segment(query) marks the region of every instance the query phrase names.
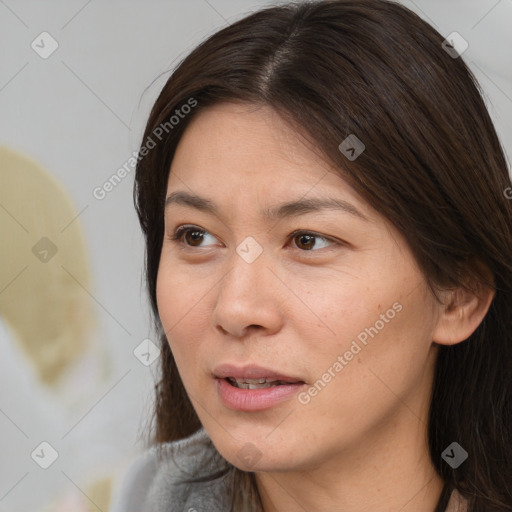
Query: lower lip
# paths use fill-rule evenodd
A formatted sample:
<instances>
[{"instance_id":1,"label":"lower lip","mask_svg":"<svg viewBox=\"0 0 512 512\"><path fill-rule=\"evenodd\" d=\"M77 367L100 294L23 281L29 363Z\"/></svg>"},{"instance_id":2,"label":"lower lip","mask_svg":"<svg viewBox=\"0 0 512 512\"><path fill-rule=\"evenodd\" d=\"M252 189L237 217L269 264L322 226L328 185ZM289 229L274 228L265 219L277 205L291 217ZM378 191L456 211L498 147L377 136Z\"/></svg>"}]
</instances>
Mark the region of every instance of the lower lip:
<instances>
[{"instance_id":1,"label":"lower lip","mask_svg":"<svg viewBox=\"0 0 512 512\"><path fill-rule=\"evenodd\" d=\"M268 409L289 398L296 394L306 384L302 383L284 385L279 385L271 387L253 390L238 388L232 385L225 379L217 378L217 390L224 405L231 409L243 411L256 411Z\"/></svg>"}]
</instances>

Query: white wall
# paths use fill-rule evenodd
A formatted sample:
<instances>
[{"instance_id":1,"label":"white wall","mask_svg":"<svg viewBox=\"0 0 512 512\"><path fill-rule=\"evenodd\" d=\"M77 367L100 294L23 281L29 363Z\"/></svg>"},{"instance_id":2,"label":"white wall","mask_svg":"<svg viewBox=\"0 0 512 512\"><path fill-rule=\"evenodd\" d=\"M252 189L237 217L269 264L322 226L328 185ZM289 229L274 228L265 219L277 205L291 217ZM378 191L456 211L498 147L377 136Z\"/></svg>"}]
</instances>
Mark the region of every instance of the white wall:
<instances>
[{"instance_id":1,"label":"white wall","mask_svg":"<svg viewBox=\"0 0 512 512\"><path fill-rule=\"evenodd\" d=\"M14 370L18 355L11 351L10 360L0 357L0 374L14 383L0 389L0 511L18 512L39 509L63 493L78 493L77 487L85 491L96 477L119 470L142 445L138 438L150 405L154 367L145 367L133 355L134 347L152 334L142 283L143 244L132 203L133 172L101 201L92 196L94 188L103 184L138 148L148 111L169 73L157 79L208 34L268 2L244 0L89 1L0 0L0 143L31 157L59 179L72 198L84 228L90 252L93 280L91 290L99 323L95 337L108 363L108 377L81 392L80 405L70 412L67 401L30 388L31 377ZM419 0L402 2L428 20L445 36L457 30L470 44L463 56L488 94L490 111L510 160L512 154L512 6L510 0ZM29 455L45 439L59 451L59 459L47 470L40 469ZM30 47L33 40L45 30L58 42L58 50L44 60ZM6 332L1 331L0 342L4 348L10 343ZM0 224L9 220L0 208ZM47 50L51 42L46 38L44 45Z\"/></svg>"}]
</instances>

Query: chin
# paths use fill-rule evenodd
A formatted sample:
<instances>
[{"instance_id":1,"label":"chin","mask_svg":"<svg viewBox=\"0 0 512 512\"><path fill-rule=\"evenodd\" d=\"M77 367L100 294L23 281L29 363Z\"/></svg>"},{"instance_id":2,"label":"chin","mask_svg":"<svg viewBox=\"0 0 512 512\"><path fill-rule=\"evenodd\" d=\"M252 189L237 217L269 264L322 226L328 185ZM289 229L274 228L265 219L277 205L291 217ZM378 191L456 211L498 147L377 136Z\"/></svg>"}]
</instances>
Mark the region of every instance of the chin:
<instances>
[{"instance_id":1,"label":"chin","mask_svg":"<svg viewBox=\"0 0 512 512\"><path fill-rule=\"evenodd\" d=\"M254 463L244 462L238 459L236 455L229 462L240 470L247 472L264 472L268 473L277 472L284 472L290 470L290 461L275 459L269 460L262 456L259 460L256 457Z\"/></svg>"},{"instance_id":2,"label":"chin","mask_svg":"<svg viewBox=\"0 0 512 512\"><path fill-rule=\"evenodd\" d=\"M234 444L233 443L216 445L219 452L228 462L242 471L251 472L272 472L287 471L296 464L293 447L289 447L290 453L285 450L277 451L275 447L269 446L264 446L262 442L257 444L250 441L250 436L248 436L247 441L243 440L238 443Z\"/></svg>"}]
</instances>

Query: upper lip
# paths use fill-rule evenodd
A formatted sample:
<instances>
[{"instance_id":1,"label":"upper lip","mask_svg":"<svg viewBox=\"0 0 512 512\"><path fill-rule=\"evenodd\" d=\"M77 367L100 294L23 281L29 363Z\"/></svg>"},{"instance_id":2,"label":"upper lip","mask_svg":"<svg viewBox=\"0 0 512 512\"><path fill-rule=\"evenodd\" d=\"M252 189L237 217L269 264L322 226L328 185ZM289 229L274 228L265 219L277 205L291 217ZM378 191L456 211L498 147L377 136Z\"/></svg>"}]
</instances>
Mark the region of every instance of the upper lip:
<instances>
[{"instance_id":1,"label":"upper lip","mask_svg":"<svg viewBox=\"0 0 512 512\"><path fill-rule=\"evenodd\" d=\"M216 367L213 372L214 376L218 378L225 378L229 377L240 380L247 379L259 379L263 378L288 382L297 382L301 383L305 382L301 378L282 374L270 369L254 365L236 366L232 364L223 364Z\"/></svg>"}]
</instances>

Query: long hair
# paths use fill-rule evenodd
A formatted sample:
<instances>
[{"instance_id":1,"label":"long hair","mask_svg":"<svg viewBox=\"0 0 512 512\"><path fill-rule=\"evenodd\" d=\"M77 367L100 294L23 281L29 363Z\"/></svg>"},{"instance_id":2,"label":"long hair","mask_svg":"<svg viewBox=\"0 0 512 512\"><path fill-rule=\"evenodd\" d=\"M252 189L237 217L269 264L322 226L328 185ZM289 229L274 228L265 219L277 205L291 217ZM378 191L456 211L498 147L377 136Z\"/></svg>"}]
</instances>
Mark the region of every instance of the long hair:
<instances>
[{"instance_id":1,"label":"long hair","mask_svg":"<svg viewBox=\"0 0 512 512\"><path fill-rule=\"evenodd\" d=\"M512 511L512 203L503 192L510 186L507 161L484 102L479 84L460 56L449 55L442 46L444 38L416 14L397 3L384 0L330 0L286 4L257 11L211 35L180 62L164 86L150 114L136 167L134 201L146 243L145 277L155 323L161 343L161 380L156 384L155 431L153 442L159 444L187 437L202 426L187 395L159 319L156 298L156 281L164 230L163 210L170 165L181 137L191 119L209 106L228 100L271 107L298 132L310 140L320 156L333 164L353 189L402 233L434 294L436 287L465 287L476 291L490 284L485 271L492 273L495 295L487 315L468 339L453 346L439 346L429 412L428 435L431 461L449 489L456 489L468 500L471 512ZM262 510L253 475L228 464L237 493L233 495L233 512ZM443 451L455 440L468 452L468 459L455 470L441 458ZM338 147L351 134L365 143L365 151L355 160L348 159Z\"/></svg>"}]
</instances>

